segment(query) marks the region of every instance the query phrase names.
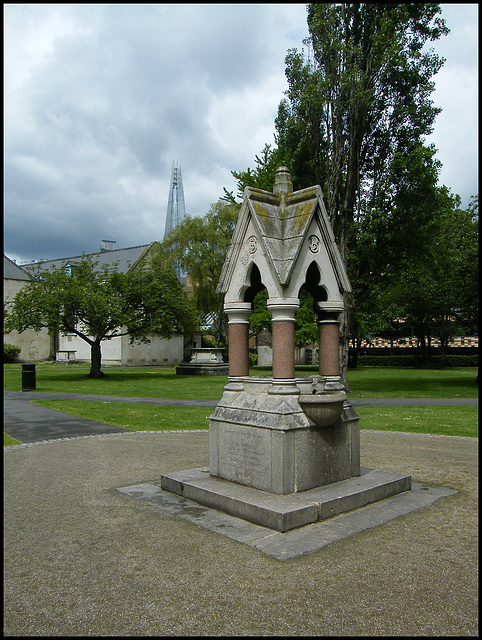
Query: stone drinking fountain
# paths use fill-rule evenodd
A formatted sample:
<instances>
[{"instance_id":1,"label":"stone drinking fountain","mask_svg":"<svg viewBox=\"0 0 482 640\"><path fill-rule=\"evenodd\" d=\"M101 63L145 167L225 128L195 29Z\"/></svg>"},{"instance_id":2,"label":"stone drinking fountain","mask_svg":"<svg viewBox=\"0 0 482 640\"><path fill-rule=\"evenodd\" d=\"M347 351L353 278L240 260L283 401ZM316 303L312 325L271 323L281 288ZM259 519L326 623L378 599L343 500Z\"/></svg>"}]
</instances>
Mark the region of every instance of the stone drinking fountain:
<instances>
[{"instance_id":1,"label":"stone drinking fountain","mask_svg":"<svg viewBox=\"0 0 482 640\"><path fill-rule=\"evenodd\" d=\"M339 319L344 307L344 295L352 290L324 205L321 188L317 186L294 192L288 170L281 166L277 171L273 192L246 187L240 213L218 285L218 292L224 294L224 308L229 320L229 378L221 399L209 419L209 467L162 475L161 488L199 503L281 532L300 527L411 489L411 476L360 469L360 418L348 401L340 375ZM273 363L271 376L250 376L248 354L249 317L255 295L264 288L268 294L267 306L272 316ZM295 376L295 317L302 288L313 296L319 327L319 372L312 376Z\"/></svg>"}]
</instances>

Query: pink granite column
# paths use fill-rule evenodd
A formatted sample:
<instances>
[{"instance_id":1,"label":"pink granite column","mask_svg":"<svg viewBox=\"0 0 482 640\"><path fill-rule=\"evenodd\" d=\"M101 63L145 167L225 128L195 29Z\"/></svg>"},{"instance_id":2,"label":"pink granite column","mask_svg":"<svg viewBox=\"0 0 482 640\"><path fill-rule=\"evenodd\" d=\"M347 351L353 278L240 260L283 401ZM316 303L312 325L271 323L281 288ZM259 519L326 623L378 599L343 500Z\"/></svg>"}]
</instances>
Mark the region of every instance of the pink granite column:
<instances>
[{"instance_id":1,"label":"pink granite column","mask_svg":"<svg viewBox=\"0 0 482 640\"><path fill-rule=\"evenodd\" d=\"M229 347L229 378L249 376L249 317L252 307L251 303L232 303L224 306L228 317Z\"/></svg>"},{"instance_id":2,"label":"pink granite column","mask_svg":"<svg viewBox=\"0 0 482 640\"><path fill-rule=\"evenodd\" d=\"M336 308L328 310L322 308L319 312L319 373L321 376L338 377L340 374L339 349L339 328L338 315L341 310Z\"/></svg>"},{"instance_id":3,"label":"pink granite column","mask_svg":"<svg viewBox=\"0 0 482 640\"><path fill-rule=\"evenodd\" d=\"M295 374L294 351L295 347L294 328L294 318L293 321L278 321L272 323L272 352L273 356L272 367L272 374L273 378L278 378L283 379L294 378Z\"/></svg>"},{"instance_id":4,"label":"pink granite column","mask_svg":"<svg viewBox=\"0 0 482 640\"><path fill-rule=\"evenodd\" d=\"M284 380L293 379L295 375L295 364L294 360L295 352L295 313L299 307L299 303L298 299L291 298L283 299L268 299L267 305L272 315L272 351L273 357L272 374L273 380Z\"/></svg>"},{"instance_id":5,"label":"pink granite column","mask_svg":"<svg viewBox=\"0 0 482 640\"><path fill-rule=\"evenodd\" d=\"M248 340L248 336L249 324L230 323L228 326L229 338L229 377L240 377L249 375Z\"/></svg>"}]
</instances>

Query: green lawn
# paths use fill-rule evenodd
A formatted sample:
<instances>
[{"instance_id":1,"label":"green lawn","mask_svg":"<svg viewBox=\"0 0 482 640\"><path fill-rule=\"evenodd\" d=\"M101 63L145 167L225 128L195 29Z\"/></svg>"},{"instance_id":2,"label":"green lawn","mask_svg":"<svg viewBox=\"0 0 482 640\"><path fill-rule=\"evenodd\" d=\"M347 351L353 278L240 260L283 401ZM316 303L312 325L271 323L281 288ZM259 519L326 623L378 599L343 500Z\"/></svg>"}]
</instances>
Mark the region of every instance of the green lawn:
<instances>
[{"instance_id":1,"label":"green lawn","mask_svg":"<svg viewBox=\"0 0 482 640\"><path fill-rule=\"evenodd\" d=\"M9 446L13 445L20 444L22 443L16 439L5 433L4 434L4 446Z\"/></svg>"},{"instance_id":2,"label":"green lawn","mask_svg":"<svg viewBox=\"0 0 482 640\"><path fill-rule=\"evenodd\" d=\"M38 365L36 369L36 391L42 392L74 393L142 397L158 397L180 399L220 399L227 381L227 376L177 376L175 370L157 367L133 368L104 368L107 377L98 380L86 378L88 367L65 365ZM445 397L478 398L478 388L475 382L477 368L418 369L362 367L348 372L348 383L352 391L347 395L359 398L431 397L436 398ZM21 364L4 365L4 390L21 391ZM266 375L266 370L254 368L250 371L254 375ZM310 372L304 367L296 371L302 374Z\"/></svg>"},{"instance_id":3,"label":"green lawn","mask_svg":"<svg viewBox=\"0 0 482 640\"><path fill-rule=\"evenodd\" d=\"M478 406L461 406L457 407L443 406L422 406L420 407L355 407L361 418L360 423L361 429L405 432L468 437L478 437Z\"/></svg>"},{"instance_id":4,"label":"green lawn","mask_svg":"<svg viewBox=\"0 0 482 640\"><path fill-rule=\"evenodd\" d=\"M75 393L132 397L153 397L177 399L201 399L220 400L227 380L227 376L177 376L175 370L155 367L137 368L104 368L107 376L99 381L87 378L88 366L38 364L36 379L38 392ZM348 383L351 389L347 396L357 398L478 398L478 388L475 383L477 368L409 369L363 367L349 372ZM32 400L35 404L136 431L147 430L206 429L212 408L176 407L142 404L71 400L35 400L35 392L30 392ZM429 406L384 408L368 407L356 408L360 415L362 429L387 430L478 437L478 407L441 407ZM21 391L21 365L4 365L4 389L14 391ZM268 375L266 370L253 368L251 375ZM302 366L297 374L317 373ZM4 440L4 444L16 444Z\"/></svg>"},{"instance_id":5,"label":"green lawn","mask_svg":"<svg viewBox=\"0 0 482 640\"><path fill-rule=\"evenodd\" d=\"M478 398L478 385L476 384L477 368L418 369L374 367L361 367L353 370L349 370L347 378L348 384L353 391L349 396L361 398Z\"/></svg>"},{"instance_id":6,"label":"green lawn","mask_svg":"<svg viewBox=\"0 0 482 640\"><path fill-rule=\"evenodd\" d=\"M103 379L93 379L87 378L89 367L53 366L41 366L36 367L36 392L75 393L94 395L112 395L132 397L158 397L178 399L220 399L228 380L227 376L178 376L173 368L148 367L142 368L102 368L106 375ZM21 391L21 367L14 368L4 366L4 390Z\"/></svg>"},{"instance_id":7,"label":"green lawn","mask_svg":"<svg viewBox=\"0 0 482 640\"><path fill-rule=\"evenodd\" d=\"M191 429L207 429L209 416L212 412L213 408L163 406L138 403L125 403L75 400L36 400L34 404L135 431L145 431ZM355 408L361 418L361 429L400 431L445 435L453 435L471 437L478 437L478 407L474 406L450 407L424 406L422 407L395 407L391 408L369 407Z\"/></svg>"},{"instance_id":8,"label":"green lawn","mask_svg":"<svg viewBox=\"0 0 482 640\"><path fill-rule=\"evenodd\" d=\"M207 429L209 416L215 408L205 407L184 407L152 405L141 403L125 403L98 401L68 400L36 400L33 404L61 411L134 431L145 431L191 429Z\"/></svg>"}]
</instances>

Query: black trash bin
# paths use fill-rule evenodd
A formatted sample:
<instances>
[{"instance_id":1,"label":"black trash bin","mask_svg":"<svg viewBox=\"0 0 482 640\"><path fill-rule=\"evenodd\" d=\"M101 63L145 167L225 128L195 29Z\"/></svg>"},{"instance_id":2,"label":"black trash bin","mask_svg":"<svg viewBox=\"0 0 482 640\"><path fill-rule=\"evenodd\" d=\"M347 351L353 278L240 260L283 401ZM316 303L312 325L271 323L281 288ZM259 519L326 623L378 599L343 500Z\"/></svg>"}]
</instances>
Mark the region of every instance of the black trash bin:
<instances>
[{"instance_id":1,"label":"black trash bin","mask_svg":"<svg viewBox=\"0 0 482 640\"><path fill-rule=\"evenodd\" d=\"M36 389L36 375L35 364L22 364L22 391L30 391Z\"/></svg>"}]
</instances>

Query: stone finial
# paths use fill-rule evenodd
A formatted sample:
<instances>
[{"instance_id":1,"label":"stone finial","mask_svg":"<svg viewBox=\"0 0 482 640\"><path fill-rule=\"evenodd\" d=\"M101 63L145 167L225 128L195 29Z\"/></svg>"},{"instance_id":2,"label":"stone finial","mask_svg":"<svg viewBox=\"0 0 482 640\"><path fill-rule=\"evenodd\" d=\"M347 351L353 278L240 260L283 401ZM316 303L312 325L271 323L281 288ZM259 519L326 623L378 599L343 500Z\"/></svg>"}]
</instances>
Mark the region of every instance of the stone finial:
<instances>
[{"instance_id":1,"label":"stone finial","mask_svg":"<svg viewBox=\"0 0 482 640\"><path fill-rule=\"evenodd\" d=\"M280 166L276 172L275 181L273 189L273 193L293 193L293 185L291 181L291 177L288 168L284 166Z\"/></svg>"}]
</instances>

